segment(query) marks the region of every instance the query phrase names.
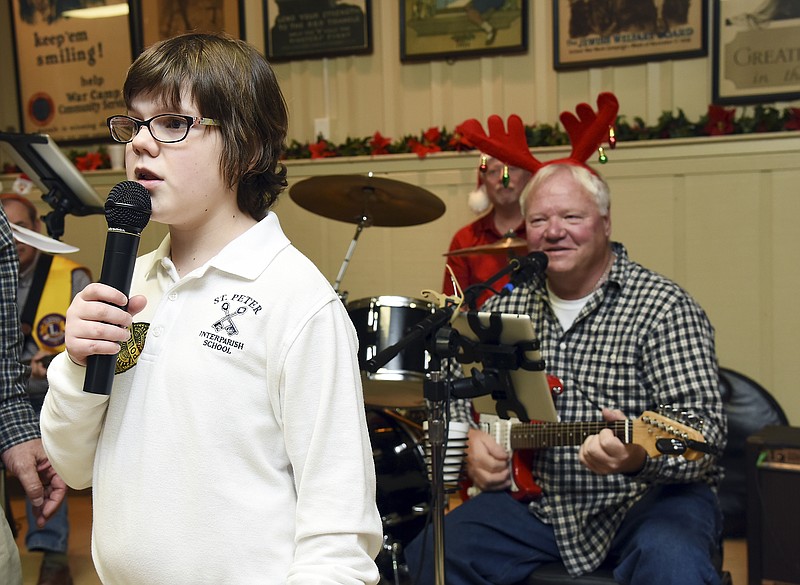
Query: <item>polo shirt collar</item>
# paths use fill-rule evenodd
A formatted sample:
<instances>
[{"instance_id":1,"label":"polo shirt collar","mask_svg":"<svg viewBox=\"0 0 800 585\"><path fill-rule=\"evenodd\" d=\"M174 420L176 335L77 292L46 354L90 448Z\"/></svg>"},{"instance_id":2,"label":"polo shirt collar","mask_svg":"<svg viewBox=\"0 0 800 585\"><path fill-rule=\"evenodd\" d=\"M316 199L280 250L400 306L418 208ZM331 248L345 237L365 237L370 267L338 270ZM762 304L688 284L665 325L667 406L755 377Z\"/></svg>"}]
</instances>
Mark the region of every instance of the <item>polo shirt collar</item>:
<instances>
[{"instance_id":1,"label":"polo shirt collar","mask_svg":"<svg viewBox=\"0 0 800 585\"><path fill-rule=\"evenodd\" d=\"M278 218L272 211L267 216L241 235L226 245L221 251L198 270L197 276L202 275L208 268L213 267L245 279L254 280L268 267L281 250L289 246L290 242L282 231ZM168 234L150 257L150 264L145 269L148 277L155 277L160 267L168 272L172 264L169 255L171 244L170 234Z\"/></svg>"}]
</instances>

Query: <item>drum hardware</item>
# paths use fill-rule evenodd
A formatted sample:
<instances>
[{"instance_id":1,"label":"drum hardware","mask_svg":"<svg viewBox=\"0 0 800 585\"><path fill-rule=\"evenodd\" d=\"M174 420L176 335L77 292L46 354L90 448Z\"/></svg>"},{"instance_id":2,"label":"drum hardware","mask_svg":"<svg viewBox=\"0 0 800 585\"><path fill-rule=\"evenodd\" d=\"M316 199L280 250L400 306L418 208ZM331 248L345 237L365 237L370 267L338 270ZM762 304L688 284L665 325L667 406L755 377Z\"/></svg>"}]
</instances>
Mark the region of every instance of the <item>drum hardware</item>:
<instances>
[{"instance_id":1,"label":"drum hardware","mask_svg":"<svg viewBox=\"0 0 800 585\"><path fill-rule=\"evenodd\" d=\"M394 585L401 585L401 570L402 564L400 560L400 555L402 551L402 547L399 542L398 542L388 535L384 535L382 550L383 551L390 555L391 563L391 577L392 575Z\"/></svg>"},{"instance_id":2,"label":"drum hardware","mask_svg":"<svg viewBox=\"0 0 800 585\"><path fill-rule=\"evenodd\" d=\"M333 289L337 292L356 246L357 241L364 228L372 226L389 227L400 227L418 225L435 220L445 212L445 203L436 196L423 188L396 180L375 176L370 172L366 175L337 175L313 177L300 181L291 187L289 193L292 200L309 211L330 219L357 224L357 228L335 281Z\"/></svg>"}]
</instances>

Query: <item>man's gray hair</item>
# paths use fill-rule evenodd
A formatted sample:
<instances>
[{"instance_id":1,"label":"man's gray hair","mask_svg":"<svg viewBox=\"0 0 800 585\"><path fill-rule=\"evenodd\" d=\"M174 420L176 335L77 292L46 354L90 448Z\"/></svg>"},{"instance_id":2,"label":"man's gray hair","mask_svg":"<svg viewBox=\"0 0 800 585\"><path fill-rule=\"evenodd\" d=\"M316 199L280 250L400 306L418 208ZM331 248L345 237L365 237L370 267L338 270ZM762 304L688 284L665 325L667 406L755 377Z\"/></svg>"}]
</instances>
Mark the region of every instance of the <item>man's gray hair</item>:
<instances>
[{"instance_id":1,"label":"man's gray hair","mask_svg":"<svg viewBox=\"0 0 800 585\"><path fill-rule=\"evenodd\" d=\"M586 167L567 163L554 163L540 168L526 186L520 196L520 205L524 216L526 212L527 201L530 195L543 183L558 172L563 171L569 172L576 181L593 197L602 216L608 216L610 208L610 191L606 182L599 176L595 174Z\"/></svg>"}]
</instances>

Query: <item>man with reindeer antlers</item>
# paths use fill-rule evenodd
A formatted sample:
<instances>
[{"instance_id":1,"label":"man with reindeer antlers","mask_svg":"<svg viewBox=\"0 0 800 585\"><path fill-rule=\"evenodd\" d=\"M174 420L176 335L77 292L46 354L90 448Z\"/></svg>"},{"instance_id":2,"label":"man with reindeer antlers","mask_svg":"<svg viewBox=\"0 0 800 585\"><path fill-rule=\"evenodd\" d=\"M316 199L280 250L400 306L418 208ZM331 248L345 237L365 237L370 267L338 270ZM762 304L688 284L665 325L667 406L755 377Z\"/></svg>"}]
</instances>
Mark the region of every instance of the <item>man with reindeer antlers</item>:
<instances>
[{"instance_id":1,"label":"man with reindeer antlers","mask_svg":"<svg viewBox=\"0 0 800 585\"><path fill-rule=\"evenodd\" d=\"M717 584L721 517L715 490L721 474L714 454L725 448L726 428L719 391L713 329L701 307L680 286L632 261L623 245L611 240L609 186L585 162L607 137L619 110L615 95L600 94L597 113L586 103L560 116L573 144L568 158L542 163L530 155L520 118L509 117L507 132L499 116L489 118L487 135L475 119L462 124L461 132L482 151L535 174L521 198L529 251L544 251L549 258L546 272L517 287L509 296L491 298L480 310L532 315L548 373L560 377L564 390L555 399L561 427L583 420L592 428L570 446L553 446L535 451L529 470L540 493L511 492L510 462L519 460L482 430L470 429L466 472L480 492L444 517L445 569L448 584L521 584L542 564L561 561L572 576L589 573L602 565L611 567L618 584ZM636 431L645 411L653 411L665 404L703 420L702 435L683 456L659 456ZM433 583L434 559L432 534L418 536L405 550L409 571L422 584ZM469 403L454 399L450 419L472 421ZM632 421L633 435L620 437L614 430L627 427L625 421Z\"/></svg>"}]
</instances>

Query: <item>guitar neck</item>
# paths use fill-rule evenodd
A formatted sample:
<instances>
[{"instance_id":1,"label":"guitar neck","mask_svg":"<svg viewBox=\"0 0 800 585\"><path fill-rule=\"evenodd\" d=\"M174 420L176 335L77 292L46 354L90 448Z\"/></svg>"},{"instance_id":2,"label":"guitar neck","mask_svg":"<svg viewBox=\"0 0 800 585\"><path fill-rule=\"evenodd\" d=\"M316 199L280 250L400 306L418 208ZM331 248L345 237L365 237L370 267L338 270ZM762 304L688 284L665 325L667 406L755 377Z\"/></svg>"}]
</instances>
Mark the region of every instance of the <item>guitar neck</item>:
<instances>
[{"instance_id":1,"label":"guitar neck","mask_svg":"<svg viewBox=\"0 0 800 585\"><path fill-rule=\"evenodd\" d=\"M606 428L610 428L621 441L626 444L632 442L633 427L630 420L608 422L603 421L587 422L561 423L521 423L512 425L510 432L510 445L512 449L536 449L560 446L580 446L588 436L596 434Z\"/></svg>"}]
</instances>

